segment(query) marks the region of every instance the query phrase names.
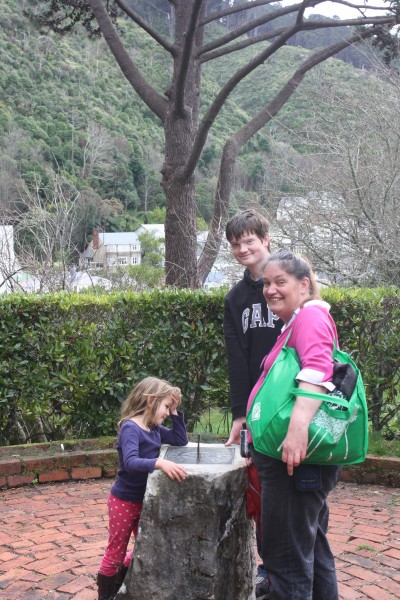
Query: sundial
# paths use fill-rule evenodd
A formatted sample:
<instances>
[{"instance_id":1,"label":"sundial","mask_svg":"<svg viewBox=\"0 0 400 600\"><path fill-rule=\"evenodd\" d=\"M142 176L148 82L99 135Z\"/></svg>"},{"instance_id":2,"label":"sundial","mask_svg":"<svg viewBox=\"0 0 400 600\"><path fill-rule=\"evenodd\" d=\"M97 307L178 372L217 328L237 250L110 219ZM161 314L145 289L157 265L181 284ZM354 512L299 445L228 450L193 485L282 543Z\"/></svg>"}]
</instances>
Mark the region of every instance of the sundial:
<instances>
[{"instance_id":1,"label":"sundial","mask_svg":"<svg viewBox=\"0 0 400 600\"><path fill-rule=\"evenodd\" d=\"M181 464L232 464L235 457L235 448L214 448L216 447L207 448L203 446L197 445L197 447L169 447L165 453L164 458L173 462Z\"/></svg>"}]
</instances>

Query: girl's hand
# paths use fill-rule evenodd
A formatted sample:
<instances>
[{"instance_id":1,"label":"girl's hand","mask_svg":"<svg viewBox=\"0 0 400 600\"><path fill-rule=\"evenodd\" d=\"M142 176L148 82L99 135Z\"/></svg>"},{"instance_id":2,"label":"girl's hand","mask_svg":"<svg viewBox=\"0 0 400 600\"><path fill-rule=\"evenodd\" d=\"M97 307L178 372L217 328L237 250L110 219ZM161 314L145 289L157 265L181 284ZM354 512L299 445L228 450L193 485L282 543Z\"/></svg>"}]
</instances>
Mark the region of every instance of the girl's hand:
<instances>
[{"instance_id":1,"label":"girl's hand","mask_svg":"<svg viewBox=\"0 0 400 600\"><path fill-rule=\"evenodd\" d=\"M155 469L163 471L171 480L175 480L179 482L183 481L186 477L188 473L184 468L174 462L159 458L155 464Z\"/></svg>"},{"instance_id":2,"label":"girl's hand","mask_svg":"<svg viewBox=\"0 0 400 600\"><path fill-rule=\"evenodd\" d=\"M180 388L176 387L174 387L171 396L171 401L170 414L172 414L176 415L177 413L177 408L180 404L181 403L182 395Z\"/></svg>"}]
</instances>

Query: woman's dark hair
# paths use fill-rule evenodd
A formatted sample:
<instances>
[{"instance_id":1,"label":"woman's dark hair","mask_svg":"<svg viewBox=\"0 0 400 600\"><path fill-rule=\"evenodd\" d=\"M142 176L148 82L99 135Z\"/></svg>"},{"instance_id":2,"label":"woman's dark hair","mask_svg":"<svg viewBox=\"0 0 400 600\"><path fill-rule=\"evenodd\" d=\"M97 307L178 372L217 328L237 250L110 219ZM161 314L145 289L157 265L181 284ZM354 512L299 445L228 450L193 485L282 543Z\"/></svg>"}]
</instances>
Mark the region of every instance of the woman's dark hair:
<instances>
[{"instance_id":1,"label":"woman's dark hair","mask_svg":"<svg viewBox=\"0 0 400 600\"><path fill-rule=\"evenodd\" d=\"M293 276L300 281L306 277L310 280L309 297L306 301L321 298L317 288L315 275L313 271L310 263L306 257L299 255L297 255L291 251L286 249L281 249L271 254L265 262L262 270L264 271L267 265L271 262L277 262L282 269L287 273Z\"/></svg>"}]
</instances>

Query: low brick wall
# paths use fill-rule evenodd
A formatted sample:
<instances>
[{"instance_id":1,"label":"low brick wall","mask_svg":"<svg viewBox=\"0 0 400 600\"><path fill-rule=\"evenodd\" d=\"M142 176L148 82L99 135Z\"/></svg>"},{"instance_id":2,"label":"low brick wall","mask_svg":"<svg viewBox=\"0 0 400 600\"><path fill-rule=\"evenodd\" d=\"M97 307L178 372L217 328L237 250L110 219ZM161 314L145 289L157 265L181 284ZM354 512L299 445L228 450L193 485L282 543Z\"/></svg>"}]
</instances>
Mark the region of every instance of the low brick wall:
<instances>
[{"instance_id":1,"label":"low brick wall","mask_svg":"<svg viewBox=\"0 0 400 600\"><path fill-rule=\"evenodd\" d=\"M382 457L376 457L371 455L367 455L366 459L362 464L353 465L343 468L341 480L356 483L381 485L389 487L400 487L400 458Z\"/></svg>"},{"instance_id":2,"label":"low brick wall","mask_svg":"<svg viewBox=\"0 0 400 600\"><path fill-rule=\"evenodd\" d=\"M0 458L0 487L8 488L32 484L38 484L73 480L94 479L104 477L114 478L117 473L118 458L117 451L113 449L104 450L78 451L63 452L49 457L27 456Z\"/></svg>"},{"instance_id":3,"label":"low brick wall","mask_svg":"<svg viewBox=\"0 0 400 600\"><path fill-rule=\"evenodd\" d=\"M91 449L96 445L97 440L84 440L77 442L67 442L63 444L66 450L60 451L61 443L36 444L24 446L4 447L0 448L0 488L11 488L26 485L65 481L104 478L113 478L117 475L118 455L115 447L115 440L109 438L103 445L110 446L103 449ZM361 484L373 484L394 487L400 487L400 458L384 458L368 455L364 463L343 468L342 481L353 482ZM81 445L83 449L76 449L77 445Z\"/></svg>"}]
</instances>

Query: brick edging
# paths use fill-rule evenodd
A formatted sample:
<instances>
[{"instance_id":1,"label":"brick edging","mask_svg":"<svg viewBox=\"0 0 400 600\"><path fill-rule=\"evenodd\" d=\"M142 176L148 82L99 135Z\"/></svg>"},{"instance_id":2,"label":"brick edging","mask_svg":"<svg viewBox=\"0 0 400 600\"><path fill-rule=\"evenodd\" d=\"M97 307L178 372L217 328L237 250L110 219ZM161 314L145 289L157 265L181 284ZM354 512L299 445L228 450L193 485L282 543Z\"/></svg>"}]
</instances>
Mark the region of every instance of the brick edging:
<instances>
[{"instance_id":1,"label":"brick edging","mask_svg":"<svg viewBox=\"0 0 400 600\"><path fill-rule=\"evenodd\" d=\"M100 450L80 450L63 452L49 457L25 456L17 456L0 459L0 488L12 488L27 485L76 480L104 478L113 478L117 475L118 455L116 449L104 449ZM377 457L368 454L365 463L344 467L341 480L363 484L373 484L391 487L400 487L400 458Z\"/></svg>"},{"instance_id":2,"label":"brick edging","mask_svg":"<svg viewBox=\"0 0 400 600\"><path fill-rule=\"evenodd\" d=\"M348 466L343 468L341 480L346 481L363 484L371 484L380 485L388 487L400 487L400 458L394 457L380 457L368 455L363 463Z\"/></svg>"},{"instance_id":3,"label":"brick edging","mask_svg":"<svg viewBox=\"0 0 400 600\"><path fill-rule=\"evenodd\" d=\"M0 459L0 487L9 488L27 485L73 480L94 479L105 477L112 478L117 475L118 456L117 451L113 449L102 450L80 451L65 452L49 457L34 457L28 456Z\"/></svg>"}]
</instances>

